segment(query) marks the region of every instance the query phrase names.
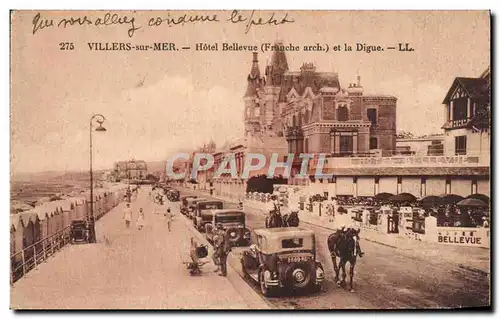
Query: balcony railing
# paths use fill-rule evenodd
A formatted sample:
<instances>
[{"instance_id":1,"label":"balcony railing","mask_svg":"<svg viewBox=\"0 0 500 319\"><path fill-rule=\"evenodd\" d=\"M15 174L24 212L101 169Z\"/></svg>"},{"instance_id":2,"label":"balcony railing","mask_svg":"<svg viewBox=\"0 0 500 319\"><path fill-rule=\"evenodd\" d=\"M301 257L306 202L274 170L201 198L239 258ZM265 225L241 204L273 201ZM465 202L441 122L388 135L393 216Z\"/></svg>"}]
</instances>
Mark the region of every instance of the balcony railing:
<instances>
[{"instance_id":1,"label":"balcony railing","mask_svg":"<svg viewBox=\"0 0 500 319\"><path fill-rule=\"evenodd\" d=\"M472 119L458 119L460 120L447 121L449 122L445 123L444 128L456 128L463 127L467 125L468 125L471 120Z\"/></svg>"},{"instance_id":2,"label":"balcony railing","mask_svg":"<svg viewBox=\"0 0 500 319\"><path fill-rule=\"evenodd\" d=\"M382 167L482 167L489 166L490 162L489 154L483 154L480 156L405 156L381 157L327 157L325 164L325 168L338 168L375 167L373 168ZM317 159L311 160L311 166L313 167L317 164Z\"/></svg>"}]
</instances>

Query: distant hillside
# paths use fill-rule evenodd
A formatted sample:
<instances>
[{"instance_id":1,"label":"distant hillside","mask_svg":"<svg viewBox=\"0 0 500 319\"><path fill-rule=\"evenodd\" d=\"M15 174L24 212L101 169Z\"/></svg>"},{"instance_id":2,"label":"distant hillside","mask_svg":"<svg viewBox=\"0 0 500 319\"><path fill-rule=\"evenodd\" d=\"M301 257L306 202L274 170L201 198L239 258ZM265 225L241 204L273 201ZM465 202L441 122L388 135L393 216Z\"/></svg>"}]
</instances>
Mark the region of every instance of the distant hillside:
<instances>
[{"instance_id":1,"label":"distant hillside","mask_svg":"<svg viewBox=\"0 0 500 319\"><path fill-rule=\"evenodd\" d=\"M11 175L11 182L30 182L55 181L80 181L89 180L89 172L87 171L60 172L55 171L49 171L45 172L25 173L17 173ZM104 170L94 170L94 176L98 175L106 171Z\"/></svg>"}]
</instances>

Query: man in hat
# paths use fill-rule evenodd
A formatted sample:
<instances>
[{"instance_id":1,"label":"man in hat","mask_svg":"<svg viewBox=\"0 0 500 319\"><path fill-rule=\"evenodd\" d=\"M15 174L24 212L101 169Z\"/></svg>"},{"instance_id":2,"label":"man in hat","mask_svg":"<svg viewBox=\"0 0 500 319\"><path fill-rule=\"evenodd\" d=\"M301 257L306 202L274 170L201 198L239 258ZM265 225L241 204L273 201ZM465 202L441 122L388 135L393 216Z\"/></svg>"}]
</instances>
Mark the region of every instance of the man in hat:
<instances>
[{"instance_id":1,"label":"man in hat","mask_svg":"<svg viewBox=\"0 0 500 319\"><path fill-rule=\"evenodd\" d=\"M216 234L214 237L214 257L213 255L214 262L217 266L216 272L220 270L219 276L227 276L227 257L231 249L231 245L226 231L223 229L222 224L218 223L220 224L216 224Z\"/></svg>"}]
</instances>

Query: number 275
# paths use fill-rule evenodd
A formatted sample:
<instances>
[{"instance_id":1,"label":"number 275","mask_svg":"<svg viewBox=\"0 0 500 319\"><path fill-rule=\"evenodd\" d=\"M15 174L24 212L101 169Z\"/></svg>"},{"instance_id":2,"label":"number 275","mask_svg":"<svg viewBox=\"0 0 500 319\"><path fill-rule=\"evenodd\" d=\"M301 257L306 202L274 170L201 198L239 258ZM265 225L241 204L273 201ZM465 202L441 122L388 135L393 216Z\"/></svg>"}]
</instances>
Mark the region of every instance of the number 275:
<instances>
[{"instance_id":1,"label":"number 275","mask_svg":"<svg viewBox=\"0 0 500 319\"><path fill-rule=\"evenodd\" d=\"M59 42L60 50L74 50L74 44L70 42L61 42L60 44Z\"/></svg>"}]
</instances>

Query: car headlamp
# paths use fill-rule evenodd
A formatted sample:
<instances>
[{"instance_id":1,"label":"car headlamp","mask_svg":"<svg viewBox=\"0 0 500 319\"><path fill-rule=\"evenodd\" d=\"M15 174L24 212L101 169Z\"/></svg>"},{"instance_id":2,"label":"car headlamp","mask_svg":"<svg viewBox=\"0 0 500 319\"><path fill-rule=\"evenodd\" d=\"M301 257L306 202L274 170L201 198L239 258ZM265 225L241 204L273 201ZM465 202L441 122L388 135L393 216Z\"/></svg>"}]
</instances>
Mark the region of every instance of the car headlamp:
<instances>
[{"instance_id":1,"label":"car headlamp","mask_svg":"<svg viewBox=\"0 0 500 319\"><path fill-rule=\"evenodd\" d=\"M264 278L266 281L271 279L271 272L268 270L267 269L264 273Z\"/></svg>"},{"instance_id":2,"label":"car headlamp","mask_svg":"<svg viewBox=\"0 0 500 319\"><path fill-rule=\"evenodd\" d=\"M322 269L319 267L317 267L316 270L316 278L324 278L324 273L323 269Z\"/></svg>"}]
</instances>

